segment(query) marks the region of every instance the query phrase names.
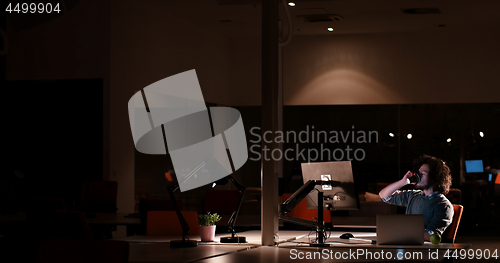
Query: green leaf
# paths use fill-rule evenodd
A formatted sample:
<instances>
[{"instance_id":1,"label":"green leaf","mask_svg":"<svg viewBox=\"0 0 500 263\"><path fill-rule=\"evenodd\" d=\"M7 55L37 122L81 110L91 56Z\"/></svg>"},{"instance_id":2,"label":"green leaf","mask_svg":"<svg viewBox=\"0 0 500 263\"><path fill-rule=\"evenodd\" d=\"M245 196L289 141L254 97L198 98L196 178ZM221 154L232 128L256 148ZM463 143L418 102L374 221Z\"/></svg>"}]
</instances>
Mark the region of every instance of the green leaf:
<instances>
[{"instance_id":1,"label":"green leaf","mask_svg":"<svg viewBox=\"0 0 500 263\"><path fill-rule=\"evenodd\" d=\"M202 226L211 226L216 224L217 222L221 220L221 216L216 213L212 214L209 212L205 213L207 214L202 214L198 216L199 218L199 224Z\"/></svg>"}]
</instances>

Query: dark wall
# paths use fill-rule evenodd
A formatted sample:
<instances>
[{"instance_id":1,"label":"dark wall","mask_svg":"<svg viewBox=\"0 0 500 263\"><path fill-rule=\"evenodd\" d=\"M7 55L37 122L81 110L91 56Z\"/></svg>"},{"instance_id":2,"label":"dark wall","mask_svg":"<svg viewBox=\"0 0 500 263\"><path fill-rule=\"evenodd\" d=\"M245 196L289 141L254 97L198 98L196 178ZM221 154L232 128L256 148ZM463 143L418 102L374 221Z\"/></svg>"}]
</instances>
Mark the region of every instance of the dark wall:
<instances>
[{"instance_id":1,"label":"dark wall","mask_svg":"<svg viewBox=\"0 0 500 263\"><path fill-rule=\"evenodd\" d=\"M453 177L454 188L460 185L460 160L463 147L463 159L482 159L485 166L499 167L499 148L500 136L497 125L500 114L500 104L417 104L413 105L334 105L312 106L284 106L284 132L293 131L297 134L308 129L310 135L319 131L351 133L377 131L378 137L372 136L371 141L364 142L356 136L354 143L350 136L345 143L339 135L339 142L312 142L311 137L308 142L285 140L284 149L292 149L293 160L283 160L283 177L280 188L281 192L292 192L302 185L302 179L290 180L293 166L307 161L307 150L312 149L321 150L327 148L331 151L339 149L335 158L340 158L340 149L345 155L341 160L347 160L347 145L351 149L350 154L356 185L359 192L367 192L369 184L380 182L393 182L401 178L406 171L412 168L412 160L423 154L428 154L443 159L450 167ZM260 152L260 143L250 142L259 140L255 133L260 134L260 129L254 130L252 135L250 130L261 125L261 107L237 107L241 114L246 131L247 143L249 150L249 160L233 175L239 182L246 186L260 187L260 172L261 164L254 152ZM144 193L162 189L166 183L163 175L166 170L171 169L169 158L136 154L136 189ZM365 155L363 160L356 160L353 155L355 149L362 149ZM309 161L335 161L334 157L325 155ZM304 151L305 158L296 156L297 148ZM485 134L484 138L479 136L480 130ZM407 139L408 132L412 134L412 139ZM250 147L258 145L252 152ZM466 180L474 180L471 175ZM393 132L394 138L388 134ZM446 142L449 137L451 142Z\"/></svg>"},{"instance_id":2,"label":"dark wall","mask_svg":"<svg viewBox=\"0 0 500 263\"><path fill-rule=\"evenodd\" d=\"M13 192L10 198L21 199L27 197L61 197L65 199L69 210L75 199L79 197L82 182L86 180L95 180L99 181L103 179L103 118L103 87L101 79L86 79L82 80L32 81L6 81L4 108L4 146L5 166L8 170L4 175L9 182L14 181L18 190Z\"/></svg>"}]
</instances>

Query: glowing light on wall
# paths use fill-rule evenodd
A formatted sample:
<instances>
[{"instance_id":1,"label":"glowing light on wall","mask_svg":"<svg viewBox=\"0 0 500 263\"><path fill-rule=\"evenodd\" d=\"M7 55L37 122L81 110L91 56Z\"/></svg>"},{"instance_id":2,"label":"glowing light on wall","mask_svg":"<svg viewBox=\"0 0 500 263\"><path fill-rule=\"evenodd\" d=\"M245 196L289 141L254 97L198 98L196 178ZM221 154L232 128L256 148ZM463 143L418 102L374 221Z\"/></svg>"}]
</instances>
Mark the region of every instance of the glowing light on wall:
<instances>
[{"instance_id":1,"label":"glowing light on wall","mask_svg":"<svg viewBox=\"0 0 500 263\"><path fill-rule=\"evenodd\" d=\"M291 90L285 94L285 105L316 105L369 104L381 104L392 103L396 101L403 102L406 100L377 80L362 72L353 69L343 68L336 68L315 77L312 77L309 82L299 85L296 90Z\"/></svg>"}]
</instances>

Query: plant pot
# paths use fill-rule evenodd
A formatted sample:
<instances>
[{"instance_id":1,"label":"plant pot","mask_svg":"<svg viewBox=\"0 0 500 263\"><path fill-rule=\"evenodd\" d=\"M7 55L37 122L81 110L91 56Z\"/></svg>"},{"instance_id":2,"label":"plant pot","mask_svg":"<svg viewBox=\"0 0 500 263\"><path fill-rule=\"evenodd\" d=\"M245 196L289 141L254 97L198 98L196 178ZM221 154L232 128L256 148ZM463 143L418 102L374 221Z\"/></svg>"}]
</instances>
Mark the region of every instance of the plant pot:
<instances>
[{"instance_id":1,"label":"plant pot","mask_svg":"<svg viewBox=\"0 0 500 263\"><path fill-rule=\"evenodd\" d=\"M199 226L200 233L200 237L202 242L213 242L215 237L216 224L211 226Z\"/></svg>"}]
</instances>

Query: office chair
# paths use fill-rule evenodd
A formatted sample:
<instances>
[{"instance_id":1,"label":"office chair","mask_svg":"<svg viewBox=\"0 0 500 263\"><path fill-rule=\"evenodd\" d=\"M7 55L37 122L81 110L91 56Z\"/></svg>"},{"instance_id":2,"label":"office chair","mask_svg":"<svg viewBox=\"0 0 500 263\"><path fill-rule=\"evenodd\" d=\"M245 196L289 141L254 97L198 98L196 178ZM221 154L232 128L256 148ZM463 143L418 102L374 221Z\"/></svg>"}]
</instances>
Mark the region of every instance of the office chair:
<instances>
[{"instance_id":1,"label":"office chair","mask_svg":"<svg viewBox=\"0 0 500 263\"><path fill-rule=\"evenodd\" d=\"M180 236L183 234L183 230L176 213L176 211L148 211L147 215L146 234L148 236ZM199 231L198 216L197 211L181 211L181 212L189 226L189 235L199 235Z\"/></svg>"},{"instance_id":2,"label":"office chair","mask_svg":"<svg viewBox=\"0 0 500 263\"><path fill-rule=\"evenodd\" d=\"M146 231L147 215L148 211L175 211L174 204L173 206L172 200L168 199L158 199L144 198L139 200L139 209L140 221L141 223L139 228L137 231L137 235L146 235ZM178 206L181 211L183 208L181 200L176 200Z\"/></svg>"},{"instance_id":3,"label":"office chair","mask_svg":"<svg viewBox=\"0 0 500 263\"><path fill-rule=\"evenodd\" d=\"M453 220L451 224L444 232L442 236L442 242L450 243L454 243L459 225L463 211L463 206L461 205L457 205L453 204L454 213Z\"/></svg>"}]
</instances>

